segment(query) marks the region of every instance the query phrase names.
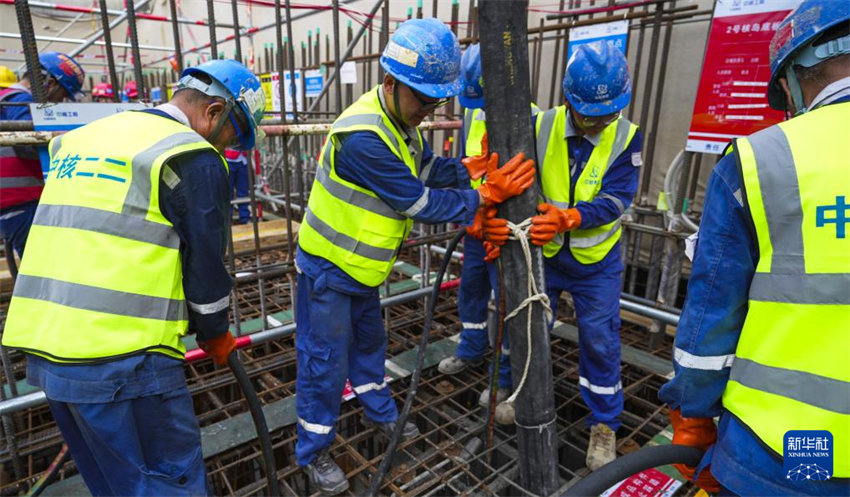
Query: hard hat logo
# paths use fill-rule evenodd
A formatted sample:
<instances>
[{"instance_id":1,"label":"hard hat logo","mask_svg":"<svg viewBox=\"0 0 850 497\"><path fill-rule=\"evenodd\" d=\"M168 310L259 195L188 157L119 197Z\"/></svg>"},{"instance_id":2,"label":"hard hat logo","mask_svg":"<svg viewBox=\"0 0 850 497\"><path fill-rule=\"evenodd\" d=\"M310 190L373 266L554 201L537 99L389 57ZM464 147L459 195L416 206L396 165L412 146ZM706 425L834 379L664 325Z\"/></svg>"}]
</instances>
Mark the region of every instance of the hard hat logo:
<instances>
[{"instance_id":1,"label":"hard hat logo","mask_svg":"<svg viewBox=\"0 0 850 497\"><path fill-rule=\"evenodd\" d=\"M609 98L609 94L608 85L606 84L600 84L598 85L597 86L597 96L601 99L607 99Z\"/></svg>"}]
</instances>

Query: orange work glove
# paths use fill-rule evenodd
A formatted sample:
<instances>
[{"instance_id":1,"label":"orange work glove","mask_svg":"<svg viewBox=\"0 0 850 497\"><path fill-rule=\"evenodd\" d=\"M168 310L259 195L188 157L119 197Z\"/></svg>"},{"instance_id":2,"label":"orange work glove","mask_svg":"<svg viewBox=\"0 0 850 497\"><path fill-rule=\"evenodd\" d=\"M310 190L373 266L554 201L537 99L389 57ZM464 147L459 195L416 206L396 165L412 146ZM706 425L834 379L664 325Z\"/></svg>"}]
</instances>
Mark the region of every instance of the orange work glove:
<instances>
[{"instance_id":1,"label":"orange work glove","mask_svg":"<svg viewBox=\"0 0 850 497\"><path fill-rule=\"evenodd\" d=\"M485 250L485 254L484 261L489 263L495 261L500 255L500 247L491 243L491 242L484 240L483 245Z\"/></svg>"},{"instance_id":2,"label":"orange work glove","mask_svg":"<svg viewBox=\"0 0 850 497\"><path fill-rule=\"evenodd\" d=\"M510 228L508 228L506 219L496 217L497 211L495 207L489 207L484 209L483 230L485 240L498 247L504 245L507 241L511 233Z\"/></svg>"},{"instance_id":3,"label":"orange work glove","mask_svg":"<svg viewBox=\"0 0 850 497\"><path fill-rule=\"evenodd\" d=\"M532 226L529 231L529 237L533 244L541 246L549 242L558 234L570 230L578 228L581 223L581 216L578 210L574 208L562 210L551 204L539 204L537 208L540 215L532 217Z\"/></svg>"},{"instance_id":4,"label":"orange work glove","mask_svg":"<svg viewBox=\"0 0 850 497\"><path fill-rule=\"evenodd\" d=\"M464 158L461 162L466 168L472 180L477 180L484 176L488 169L488 165L490 158L487 135L486 132L481 140L482 152L480 155L472 156Z\"/></svg>"},{"instance_id":5,"label":"orange work glove","mask_svg":"<svg viewBox=\"0 0 850 497\"><path fill-rule=\"evenodd\" d=\"M229 331L228 331L223 334L215 338L204 341L198 340L199 347L205 352L212 357L214 363L218 365L226 365L228 356L231 352L236 349L236 341Z\"/></svg>"},{"instance_id":6,"label":"orange work glove","mask_svg":"<svg viewBox=\"0 0 850 497\"><path fill-rule=\"evenodd\" d=\"M535 173L534 161L530 159L526 160L524 153L520 153L511 158L502 168L498 168L499 158L498 153L491 153L487 168L487 182L481 185L477 189L488 205L499 204L508 199L520 194L533 184Z\"/></svg>"},{"instance_id":7,"label":"orange work glove","mask_svg":"<svg viewBox=\"0 0 850 497\"><path fill-rule=\"evenodd\" d=\"M476 213L472 225L467 227L466 230L467 235L472 237L478 240L482 240L484 235L483 231L484 209L480 209L476 211Z\"/></svg>"},{"instance_id":8,"label":"orange work glove","mask_svg":"<svg viewBox=\"0 0 850 497\"><path fill-rule=\"evenodd\" d=\"M706 450L717 441L717 428L711 418L683 418L681 412L679 408L668 410L674 432L672 444L690 446ZM701 471L698 478L694 479L695 468L686 466L682 464L674 464L674 466L687 480L692 481L701 488L710 493L716 493L720 491L721 484L711 475L710 465Z\"/></svg>"}]
</instances>

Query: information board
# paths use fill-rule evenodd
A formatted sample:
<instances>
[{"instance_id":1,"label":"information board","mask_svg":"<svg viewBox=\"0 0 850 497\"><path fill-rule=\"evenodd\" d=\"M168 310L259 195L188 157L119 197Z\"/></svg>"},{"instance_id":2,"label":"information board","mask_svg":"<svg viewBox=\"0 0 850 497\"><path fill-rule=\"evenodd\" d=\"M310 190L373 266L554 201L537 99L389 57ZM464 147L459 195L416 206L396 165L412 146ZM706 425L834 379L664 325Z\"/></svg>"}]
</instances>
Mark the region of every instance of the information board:
<instances>
[{"instance_id":1,"label":"information board","mask_svg":"<svg viewBox=\"0 0 850 497\"><path fill-rule=\"evenodd\" d=\"M629 25L629 20L622 20L612 22L571 28L569 33L568 54L568 58L572 56L576 49L581 45L595 42L605 40L610 42L625 54L626 48Z\"/></svg>"},{"instance_id":2,"label":"information board","mask_svg":"<svg viewBox=\"0 0 850 497\"><path fill-rule=\"evenodd\" d=\"M717 0L711 25L696 99L687 141L686 151L721 154L730 140L753 133L783 120L784 113L770 108L765 94L770 77L769 58L769 44L779 24L802 0Z\"/></svg>"}]
</instances>

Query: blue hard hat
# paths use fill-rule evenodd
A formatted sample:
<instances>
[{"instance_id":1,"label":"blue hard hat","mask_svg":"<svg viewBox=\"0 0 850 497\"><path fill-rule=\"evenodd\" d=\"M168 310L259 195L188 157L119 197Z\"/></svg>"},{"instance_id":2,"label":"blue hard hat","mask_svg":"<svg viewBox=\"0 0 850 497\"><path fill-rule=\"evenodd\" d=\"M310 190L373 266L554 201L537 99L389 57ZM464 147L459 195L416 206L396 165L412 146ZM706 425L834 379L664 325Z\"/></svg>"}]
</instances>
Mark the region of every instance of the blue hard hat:
<instances>
[{"instance_id":1,"label":"blue hard hat","mask_svg":"<svg viewBox=\"0 0 850 497\"><path fill-rule=\"evenodd\" d=\"M406 85L431 98L446 98L458 95L463 87L460 78L460 47L456 37L445 24L434 18L409 19L398 27L384 49L380 59L381 66L391 75Z\"/></svg>"},{"instance_id":2,"label":"blue hard hat","mask_svg":"<svg viewBox=\"0 0 850 497\"><path fill-rule=\"evenodd\" d=\"M463 107L471 109L484 108L484 99L482 69L480 53L480 47L477 43L469 46L463 53L461 60L461 76L463 85L463 89L458 98Z\"/></svg>"},{"instance_id":3,"label":"blue hard hat","mask_svg":"<svg viewBox=\"0 0 850 497\"><path fill-rule=\"evenodd\" d=\"M836 26L850 22L850 3L846 0L805 0L781 22L772 39L769 50L771 75L767 93L769 103L772 108L785 111L786 98L778 81L782 76L797 81L793 73L793 65L811 67L832 57L850 53L850 35L845 31L842 36L819 43L825 32Z\"/></svg>"},{"instance_id":4,"label":"blue hard hat","mask_svg":"<svg viewBox=\"0 0 850 497\"><path fill-rule=\"evenodd\" d=\"M237 120L233 121L239 140L239 150L248 150L254 147L257 141L258 134L263 133L259 128L265 109L265 95L259 79L246 67L238 61L230 59L209 60L197 66L191 67L184 70L178 83L177 89L192 88L210 96L222 98L238 110L245 125L240 126ZM194 77L199 74L204 74L212 78L213 82L209 85Z\"/></svg>"},{"instance_id":5,"label":"blue hard hat","mask_svg":"<svg viewBox=\"0 0 850 497\"><path fill-rule=\"evenodd\" d=\"M77 100L81 94L85 73L81 66L72 58L64 53L56 52L44 52L39 55L39 62L43 69L58 82L61 87L66 90L69 95L73 100Z\"/></svg>"},{"instance_id":6,"label":"blue hard hat","mask_svg":"<svg viewBox=\"0 0 850 497\"><path fill-rule=\"evenodd\" d=\"M579 45L568 61L562 85L565 97L578 113L585 116L602 116L615 113L627 106L631 97L631 82L626 58L620 50L609 41L605 40Z\"/></svg>"}]
</instances>

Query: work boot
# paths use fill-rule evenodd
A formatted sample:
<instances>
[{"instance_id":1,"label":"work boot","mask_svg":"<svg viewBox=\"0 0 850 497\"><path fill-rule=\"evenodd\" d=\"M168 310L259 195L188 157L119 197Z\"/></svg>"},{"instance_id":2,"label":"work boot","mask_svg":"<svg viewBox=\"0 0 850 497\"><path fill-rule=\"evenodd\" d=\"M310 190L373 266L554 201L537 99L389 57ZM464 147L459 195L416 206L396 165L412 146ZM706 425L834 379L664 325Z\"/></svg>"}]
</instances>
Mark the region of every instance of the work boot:
<instances>
[{"instance_id":1,"label":"work boot","mask_svg":"<svg viewBox=\"0 0 850 497\"><path fill-rule=\"evenodd\" d=\"M599 423L591 427L590 440L586 458L586 465L589 470L594 471L606 464L612 461L616 458L616 436L614 431L609 427L603 423Z\"/></svg>"},{"instance_id":2,"label":"work boot","mask_svg":"<svg viewBox=\"0 0 850 497\"><path fill-rule=\"evenodd\" d=\"M511 393L509 389L499 387L496 394L496 403L497 405L501 403L509 397ZM490 388L486 388L481 394L479 398L479 405L485 409L489 406L490 396Z\"/></svg>"},{"instance_id":3,"label":"work boot","mask_svg":"<svg viewBox=\"0 0 850 497\"><path fill-rule=\"evenodd\" d=\"M482 362L480 360L476 361L462 359L454 356L441 360L438 366L438 371L443 374L454 375L466 369L467 367L476 365Z\"/></svg>"},{"instance_id":4,"label":"work boot","mask_svg":"<svg viewBox=\"0 0 850 497\"><path fill-rule=\"evenodd\" d=\"M322 494L332 496L345 491L350 487L343 470L335 463L327 448L318 453L315 459L310 463L302 468L307 475L314 486L317 487Z\"/></svg>"},{"instance_id":5,"label":"work boot","mask_svg":"<svg viewBox=\"0 0 850 497\"><path fill-rule=\"evenodd\" d=\"M377 423L363 416L361 419L362 424L368 428L375 427L388 438L391 438L396 428L397 421L395 421L384 423ZM405 424L401 434L401 441L409 440L420 435L420 432L417 426L413 423L408 421Z\"/></svg>"}]
</instances>

